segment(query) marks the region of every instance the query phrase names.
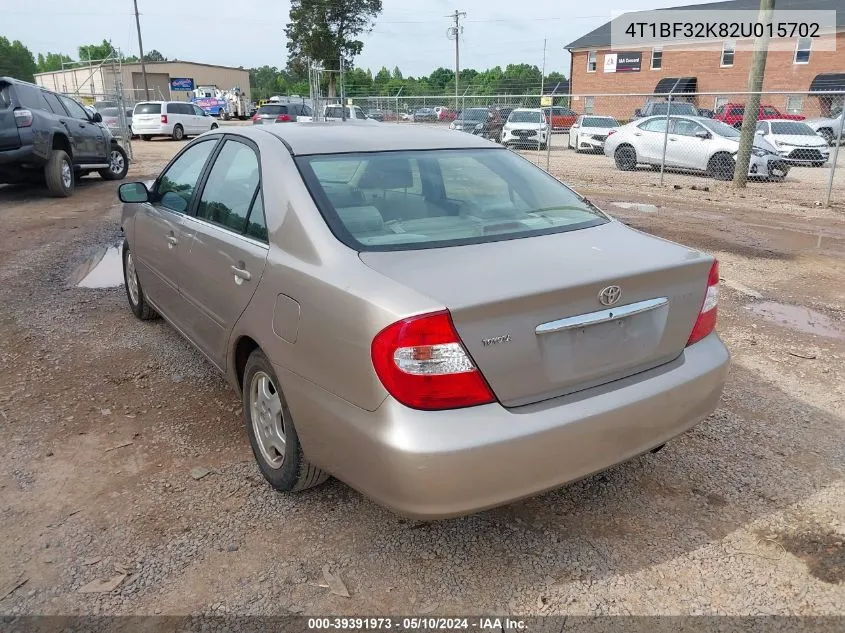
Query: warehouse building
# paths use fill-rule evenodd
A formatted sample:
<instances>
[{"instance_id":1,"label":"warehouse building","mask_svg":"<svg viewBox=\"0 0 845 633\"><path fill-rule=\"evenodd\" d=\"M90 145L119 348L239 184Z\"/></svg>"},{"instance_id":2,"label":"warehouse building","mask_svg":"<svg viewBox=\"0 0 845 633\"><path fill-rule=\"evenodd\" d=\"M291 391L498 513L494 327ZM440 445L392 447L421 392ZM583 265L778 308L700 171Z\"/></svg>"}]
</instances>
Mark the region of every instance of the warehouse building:
<instances>
[{"instance_id":1,"label":"warehouse building","mask_svg":"<svg viewBox=\"0 0 845 633\"><path fill-rule=\"evenodd\" d=\"M88 66L35 74L36 84L57 92L75 94L87 102L112 97L121 85L126 100L130 104L147 98L140 63L107 63L100 66ZM237 86L250 99L249 73L247 69L175 60L162 62L145 62L149 99L164 100L187 100L189 86L215 86L224 91Z\"/></svg>"},{"instance_id":2,"label":"warehouse building","mask_svg":"<svg viewBox=\"0 0 845 633\"><path fill-rule=\"evenodd\" d=\"M662 99L670 91L700 108L715 110L724 103L745 101L739 93L745 92L753 52L731 40L699 42L694 47L676 42L656 42L654 46L637 50L611 49L612 22L608 22L565 46L571 56L570 80L573 109L580 112L611 115L621 119L631 118L635 110L651 99ZM777 0L777 11L836 10L836 32L823 35L828 40L835 40L835 51L819 44L820 40L796 37L788 42L790 50L770 50L768 54L763 90L781 93L763 96L763 102L785 112L809 116L828 115L843 105L845 92L845 0ZM663 10L758 11L760 0L732 0L728 1L675 7ZM636 19L649 22L649 12L641 12Z\"/></svg>"}]
</instances>

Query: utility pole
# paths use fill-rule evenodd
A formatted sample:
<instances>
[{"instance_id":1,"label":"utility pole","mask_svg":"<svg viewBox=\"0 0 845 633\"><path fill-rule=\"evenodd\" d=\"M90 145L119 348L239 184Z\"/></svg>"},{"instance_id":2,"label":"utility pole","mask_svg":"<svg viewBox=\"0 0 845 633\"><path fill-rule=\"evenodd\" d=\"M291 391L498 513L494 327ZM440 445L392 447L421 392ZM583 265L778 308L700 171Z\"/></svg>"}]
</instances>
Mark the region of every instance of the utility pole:
<instances>
[{"instance_id":1,"label":"utility pole","mask_svg":"<svg viewBox=\"0 0 845 633\"><path fill-rule=\"evenodd\" d=\"M747 178L750 159L756 130L756 126L759 110L769 43L769 31L775 6L775 0L760 0L758 22L764 24L763 35L755 40L755 46L748 78L748 94L744 109L743 120L733 180L735 188L746 188Z\"/></svg>"},{"instance_id":2,"label":"utility pole","mask_svg":"<svg viewBox=\"0 0 845 633\"><path fill-rule=\"evenodd\" d=\"M459 93L459 78L460 64L459 43L460 35L462 31L460 24L460 19L467 16L467 14L456 9L453 14L445 17L451 17L454 21L454 25L447 30L447 35L450 39L454 36L455 44L455 104L456 110L458 109Z\"/></svg>"},{"instance_id":3,"label":"utility pole","mask_svg":"<svg viewBox=\"0 0 845 633\"><path fill-rule=\"evenodd\" d=\"M341 53L339 57L339 63L340 87L339 94L340 92L341 112L341 117L342 121L346 121L346 107L344 91L344 63L343 54Z\"/></svg>"},{"instance_id":4,"label":"utility pole","mask_svg":"<svg viewBox=\"0 0 845 633\"><path fill-rule=\"evenodd\" d=\"M133 0L139 48L141 70L144 84L145 94L145 99L149 100L149 89L145 67L144 56L138 8L137 0Z\"/></svg>"}]
</instances>

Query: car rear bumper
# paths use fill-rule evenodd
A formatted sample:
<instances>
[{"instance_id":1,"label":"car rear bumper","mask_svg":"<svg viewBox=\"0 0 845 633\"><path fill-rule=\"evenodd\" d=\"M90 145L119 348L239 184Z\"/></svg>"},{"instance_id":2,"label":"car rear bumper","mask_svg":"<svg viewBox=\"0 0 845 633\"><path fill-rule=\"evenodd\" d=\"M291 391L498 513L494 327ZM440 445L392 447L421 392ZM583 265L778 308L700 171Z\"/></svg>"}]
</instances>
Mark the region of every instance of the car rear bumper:
<instances>
[{"instance_id":1,"label":"car rear bumper","mask_svg":"<svg viewBox=\"0 0 845 633\"><path fill-rule=\"evenodd\" d=\"M727 374L729 353L714 333L684 351L682 355L668 364L597 388L530 405L508 409L498 403L450 411L427 412L409 409L388 397L375 412L364 411L291 373L276 367L308 459L394 512L422 519L436 519L471 513L556 488L637 456L686 431L716 408Z\"/></svg>"},{"instance_id":2,"label":"car rear bumper","mask_svg":"<svg viewBox=\"0 0 845 633\"><path fill-rule=\"evenodd\" d=\"M20 147L9 149L0 149L0 166L9 167L16 167L20 165L25 165L42 166L47 163L47 159L36 154L32 144L25 144Z\"/></svg>"},{"instance_id":3,"label":"car rear bumper","mask_svg":"<svg viewBox=\"0 0 845 633\"><path fill-rule=\"evenodd\" d=\"M151 136L164 135L168 136L172 135L174 124L156 124L152 125L148 124L136 123L132 126L133 133L139 135L147 135Z\"/></svg>"}]
</instances>

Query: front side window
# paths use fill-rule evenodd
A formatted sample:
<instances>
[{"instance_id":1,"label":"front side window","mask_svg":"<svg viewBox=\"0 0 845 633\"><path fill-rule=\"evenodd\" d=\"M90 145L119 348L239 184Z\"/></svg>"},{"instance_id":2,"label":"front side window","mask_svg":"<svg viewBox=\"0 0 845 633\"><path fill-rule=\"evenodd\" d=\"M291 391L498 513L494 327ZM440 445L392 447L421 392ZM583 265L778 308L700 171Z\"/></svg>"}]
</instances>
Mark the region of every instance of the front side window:
<instances>
[{"instance_id":1,"label":"front side window","mask_svg":"<svg viewBox=\"0 0 845 633\"><path fill-rule=\"evenodd\" d=\"M652 70L657 70L662 68L662 59L663 51L662 47L656 47L652 49L651 66Z\"/></svg>"},{"instance_id":2,"label":"front side window","mask_svg":"<svg viewBox=\"0 0 845 633\"><path fill-rule=\"evenodd\" d=\"M217 143L217 139L210 139L191 146L184 151L167 169L160 177L156 187L156 198L163 207L178 213L185 213L188 208L202 170L210 154Z\"/></svg>"},{"instance_id":3,"label":"front side window","mask_svg":"<svg viewBox=\"0 0 845 633\"><path fill-rule=\"evenodd\" d=\"M608 222L604 215L554 178L514 153L499 149L462 149L303 156L296 159L305 180L324 218L340 241L357 250L405 250L473 244L581 229ZM404 192L414 186L416 170L421 178L420 195ZM340 180L339 174L351 175L345 183Z\"/></svg>"},{"instance_id":4,"label":"front side window","mask_svg":"<svg viewBox=\"0 0 845 633\"><path fill-rule=\"evenodd\" d=\"M259 168L258 157L252 148L243 143L227 140L216 158L202 192L196 216L241 234L247 229L247 220L251 206L256 195L259 183Z\"/></svg>"},{"instance_id":5,"label":"front side window","mask_svg":"<svg viewBox=\"0 0 845 633\"><path fill-rule=\"evenodd\" d=\"M798 38L796 45L794 60L794 64L805 64L809 63L812 43L812 38L807 37L805 38Z\"/></svg>"},{"instance_id":6,"label":"front side window","mask_svg":"<svg viewBox=\"0 0 845 633\"><path fill-rule=\"evenodd\" d=\"M589 51L587 59L587 72L596 72L597 62L597 51Z\"/></svg>"},{"instance_id":7,"label":"front side window","mask_svg":"<svg viewBox=\"0 0 845 633\"><path fill-rule=\"evenodd\" d=\"M673 133L675 134L692 137L701 132L706 132L705 128L693 121L685 119L677 119L673 121Z\"/></svg>"},{"instance_id":8,"label":"front side window","mask_svg":"<svg viewBox=\"0 0 845 633\"><path fill-rule=\"evenodd\" d=\"M88 116L84 108L74 100L60 95L59 98L67 111L71 117L84 120L88 120Z\"/></svg>"},{"instance_id":9,"label":"front side window","mask_svg":"<svg viewBox=\"0 0 845 633\"><path fill-rule=\"evenodd\" d=\"M722 48L720 64L721 67L731 67L734 65L735 49L735 41L724 41Z\"/></svg>"}]
</instances>

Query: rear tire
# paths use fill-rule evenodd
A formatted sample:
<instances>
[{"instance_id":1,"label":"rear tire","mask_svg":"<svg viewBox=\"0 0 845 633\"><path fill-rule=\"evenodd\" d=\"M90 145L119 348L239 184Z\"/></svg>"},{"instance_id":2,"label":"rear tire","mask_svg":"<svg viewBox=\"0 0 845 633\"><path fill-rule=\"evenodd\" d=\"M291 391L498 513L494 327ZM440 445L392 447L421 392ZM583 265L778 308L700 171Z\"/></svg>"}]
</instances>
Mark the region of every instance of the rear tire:
<instances>
[{"instance_id":1,"label":"rear tire","mask_svg":"<svg viewBox=\"0 0 845 633\"><path fill-rule=\"evenodd\" d=\"M172 136L173 140L180 141L185 138L185 133L183 127L178 123L173 130Z\"/></svg>"},{"instance_id":2,"label":"rear tire","mask_svg":"<svg viewBox=\"0 0 845 633\"><path fill-rule=\"evenodd\" d=\"M622 171L632 171L636 169L637 163L636 151L631 145L622 145L615 150L614 157L617 168Z\"/></svg>"},{"instance_id":3,"label":"rear tire","mask_svg":"<svg viewBox=\"0 0 845 633\"><path fill-rule=\"evenodd\" d=\"M110 149L109 156L109 167L98 171L101 177L105 180L122 180L126 176L129 165L128 157L122 147L118 146L114 146Z\"/></svg>"},{"instance_id":4,"label":"rear tire","mask_svg":"<svg viewBox=\"0 0 845 633\"><path fill-rule=\"evenodd\" d=\"M133 314L140 320L145 321L154 319L158 316L154 309L147 303L144 292L137 274L134 257L129 248L128 243L124 240L122 257L123 265L124 280L128 303Z\"/></svg>"},{"instance_id":5,"label":"rear tire","mask_svg":"<svg viewBox=\"0 0 845 633\"><path fill-rule=\"evenodd\" d=\"M733 179L736 163L730 154L723 152L719 152L712 156L708 164L708 173L715 179L725 181Z\"/></svg>"},{"instance_id":6,"label":"rear tire","mask_svg":"<svg viewBox=\"0 0 845 633\"><path fill-rule=\"evenodd\" d=\"M295 492L315 486L327 480L330 475L309 463L303 453L288 405L281 390L279 381L270 362L260 349L255 349L247 360L242 382L242 399L244 419L254 456L263 475L274 489L285 492Z\"/></svg>"},{"instance_id":7,"label":"rear tire","mask_svg":"<svg viewBox=\"0 0 845 633\"><path fill-rule=\"evenodd\" d=\"M73 170L73 165L68 155L64 150L58 149L54 149L44 169L46 185L50 194L55 197L68 197L72 195L75 187L75 176Z\"/></svg>"}]
</instances>

